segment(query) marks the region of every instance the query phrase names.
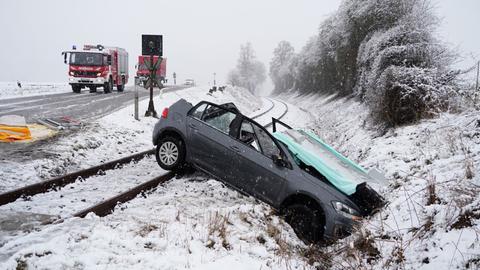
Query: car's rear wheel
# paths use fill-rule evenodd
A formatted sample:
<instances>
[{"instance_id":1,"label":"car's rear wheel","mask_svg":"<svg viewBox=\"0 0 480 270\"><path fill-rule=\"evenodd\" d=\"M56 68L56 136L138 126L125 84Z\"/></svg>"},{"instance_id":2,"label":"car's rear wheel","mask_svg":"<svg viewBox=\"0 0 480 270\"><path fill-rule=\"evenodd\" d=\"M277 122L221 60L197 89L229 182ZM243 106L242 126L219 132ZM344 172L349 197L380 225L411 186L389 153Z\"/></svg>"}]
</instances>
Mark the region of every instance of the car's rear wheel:
<instances>
[{"instance_id":1,"label":"car's rear wheel","mask_svg":"<svg viewBox=\"0 0 480 270\"><path fill-rule=\"evenodd\" d=\"M182 140L175 137L167 136L162 138L158 144L156 150L156 159L161 168L166 170L173 171L177 171L184 167L185 163L185 146Z\"/></svg>"},{"instance_id":2,"label":"car's rear wheel","mask_svg":"<svg viewBox=\"0 0 480 270\"><path fill-rule=\"evenodd\" d=\"M309 244L314 243L314 244L318 243L323 239L324 223L322 213L320 210L312 206L304 204L294 204L289 206L288 206L285 212L285 220L292 227L299 238L305 242Z\"/></svg>"}]
</instances>

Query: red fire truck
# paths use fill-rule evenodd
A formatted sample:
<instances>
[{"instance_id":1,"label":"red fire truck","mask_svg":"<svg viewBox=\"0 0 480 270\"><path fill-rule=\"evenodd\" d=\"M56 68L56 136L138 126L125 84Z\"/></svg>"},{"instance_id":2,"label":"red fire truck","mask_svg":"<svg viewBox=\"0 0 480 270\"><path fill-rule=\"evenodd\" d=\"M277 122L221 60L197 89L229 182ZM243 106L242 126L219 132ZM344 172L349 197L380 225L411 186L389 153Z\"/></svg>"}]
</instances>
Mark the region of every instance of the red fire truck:
<instances>
[{"instance_id":1,"label":"red fire truck","mask_svg":"<svg viewBox=\"0 0 480 270\"><path fill-rule=\"evenodd\" d=\"M146 83L150 72L145 64L145 60L150 61L150 56L146 55L141 55L138 57L137 72L137 76L144 85L146 87L147 87ZM158 82L163 84L165 82L166 74L166 65L167 59L162 57L162 61L159 68L157 70L156 75ZM155 64L158 59L158 56L153 56L153 61ZM164 85L160 85L160 89L162 86Z\"/></svg>"},{"instance_id":2,"label":"red fire truck","mask_svg":"<svg viewBox=\"0 0 480 270\"><path fill-rule=\"evenodd\" d=\"M128 72L128 54L125 49L114 47L105 47L101 45L85 45L82 50L77 50L75 46L69 51L63 52L64 58L64 62L69 64L69 83L72 87L73 92L80 93L82 89L88 87L91 92L96 92L97 87L103 87L105 93L110 93L115 85L119 93L122 92L128 82L129 77Z\"/></svg>"}]
</instances>

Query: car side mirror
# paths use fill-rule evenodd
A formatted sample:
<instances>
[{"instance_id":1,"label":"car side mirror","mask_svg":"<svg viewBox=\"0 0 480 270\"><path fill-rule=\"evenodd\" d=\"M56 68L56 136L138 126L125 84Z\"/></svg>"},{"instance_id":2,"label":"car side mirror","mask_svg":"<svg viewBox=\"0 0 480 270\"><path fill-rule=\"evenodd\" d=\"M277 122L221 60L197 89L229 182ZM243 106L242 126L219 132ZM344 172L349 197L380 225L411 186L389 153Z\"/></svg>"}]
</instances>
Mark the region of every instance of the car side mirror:
<instances>
[{"instance_id":1,"label":"car side mirror","mask_svg":"<svg viewBox=\"0 0 480 270\"><path fill-rule=\"evenodd\" d=\"M62 53L64 57L64 63L67 64L67 53Z\"/></svg>"},{"instance_id":2,"label":"car side mirror","mask_svg":"<svg viewBox=\"0 0 480 270\"><path fill-rule=\"evenodd\" d=\"M272 159L274 164L280 167L284 167L288 168L290 164L289 163L289 162L282 158L281 155L272 155Z\"/></svg>"}]
</instances>

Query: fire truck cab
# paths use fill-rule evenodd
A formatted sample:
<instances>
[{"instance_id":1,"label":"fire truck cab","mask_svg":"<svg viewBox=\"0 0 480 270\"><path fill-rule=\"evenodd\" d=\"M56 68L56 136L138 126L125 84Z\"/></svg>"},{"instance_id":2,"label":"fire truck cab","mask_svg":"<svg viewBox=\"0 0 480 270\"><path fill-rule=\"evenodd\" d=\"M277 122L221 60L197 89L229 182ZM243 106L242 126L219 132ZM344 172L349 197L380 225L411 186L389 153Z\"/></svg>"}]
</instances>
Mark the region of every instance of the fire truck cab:
<instances>
[{"instance_id":1,"label":"fire truck cab","mask_svg":"<svg viewBox=\"0 0 480 270\"><path fill-rule=\"evenodd\" d=\"M64 56L64 62L69 64L69 83L72 87L73 92L80 93L83 88L89 88L91 92L96 92L98 87L102 87L105 93L110 93L115 85L119 93L122 92L128 82L128 54L125 49L114 47L105 47L101 45L85 45L82 50L77 50L75 46L69 51L61 52Z\"/></svg>"}]
</instances>

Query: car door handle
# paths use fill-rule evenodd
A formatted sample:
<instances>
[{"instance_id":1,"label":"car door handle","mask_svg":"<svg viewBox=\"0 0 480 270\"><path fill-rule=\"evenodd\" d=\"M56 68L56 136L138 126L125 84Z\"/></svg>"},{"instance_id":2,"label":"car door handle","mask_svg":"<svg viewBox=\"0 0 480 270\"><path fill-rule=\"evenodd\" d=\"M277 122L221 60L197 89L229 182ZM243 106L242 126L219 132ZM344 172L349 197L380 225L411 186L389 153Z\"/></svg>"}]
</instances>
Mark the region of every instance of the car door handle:
<instances>
[{"instance_id":1,"label":"car door handle","mask_svg":"<svg viewBox=\"0 0 480 270\"><path fill-rule=\"evenodd\" d=\"M189 126L191 129L198 130L197 126L193 124L189 124Z\"/></svg>"},{"instance_id":2,"label":"car door handle","mask_svg":"<svg viewBox=\"0 0 480 270\"><path fill-rule=\"evenodd\" d=\"M230 146L231 149L238 153L241 151L239 147L235 146Z\"/></svg>"}]
</instances>

